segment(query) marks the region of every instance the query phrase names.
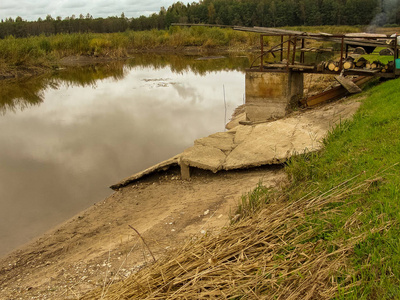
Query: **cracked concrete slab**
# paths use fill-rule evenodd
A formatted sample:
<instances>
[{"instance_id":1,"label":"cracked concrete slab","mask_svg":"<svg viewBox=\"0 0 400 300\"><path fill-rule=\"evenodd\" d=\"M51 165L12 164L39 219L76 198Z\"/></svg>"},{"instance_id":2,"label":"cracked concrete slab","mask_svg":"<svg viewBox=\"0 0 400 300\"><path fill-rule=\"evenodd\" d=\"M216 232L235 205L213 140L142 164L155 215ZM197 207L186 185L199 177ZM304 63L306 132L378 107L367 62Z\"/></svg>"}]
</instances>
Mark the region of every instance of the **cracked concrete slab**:
<instances>
[{"instance_id":1,"label":"cracked concrete slab","mask_svg":"<svg viewBox=\"0 0 400 300\"><path fill-rule=\"evenodd\" d=\"M181 162L191 167L195 167L197 168L209 170L215 173L216 172L222 169L223 164L226 158L224 152L217 148L210 146L198 145L189 148L184 151L181 155Z\"/></svg>"},{"instance_id":2,"label":"cracked concrete slab","mask_svg":"<svg viewBox=\"0 0 400 300\"><path fill-rule=\"evenodd\" d=\"M298 111L282 119L253 125L239 125L226 132L221 132L196 140L193 146L171 159L147 169L120 182L111 188L117 188L128 184L150 173L164 169L177 164L185 171L186 177L190 176L189 168L193 167L213 171L227 170L256 167L263 165L283 163L292 156L308 152L317 151L322 148L322 140L333 127L343 121L351 118L360 106L360 102L340 102L305 111Z\"/></svg>"},{"instance_id":3,"label":"cracked concrete slab","mask_svg":"<svg viewBox=\"0 0 400 300\"><path fill-rule=\"evenodd\" d=\"M195 146L200 145L204 146L213 147L225 152L226 151L231 151L237 146L234 142L234 138L235 136L234 132L219 132L206 137L195 140L194 144Z\"/></svg>"}]
</instances>

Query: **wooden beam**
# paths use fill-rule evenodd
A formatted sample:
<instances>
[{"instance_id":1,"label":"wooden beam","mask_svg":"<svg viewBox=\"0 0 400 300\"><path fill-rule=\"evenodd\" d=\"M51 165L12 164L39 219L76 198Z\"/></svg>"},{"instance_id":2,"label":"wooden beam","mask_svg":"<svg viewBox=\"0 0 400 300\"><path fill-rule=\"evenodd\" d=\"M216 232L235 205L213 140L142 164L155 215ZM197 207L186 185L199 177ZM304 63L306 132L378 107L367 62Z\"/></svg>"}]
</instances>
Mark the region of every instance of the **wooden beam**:
<instances>
[{"instance_id":1,"label":"wooden beam","mask_svg":"<svg viewBox=\"0 0 400 300\"><path fill-rule=\"evenodd\" d=\"M343 76L335 76L335 80L339 82L350 94L353 94L358 93L362 91L354 82L348 79Z\"/></svg>"}]
</instances>

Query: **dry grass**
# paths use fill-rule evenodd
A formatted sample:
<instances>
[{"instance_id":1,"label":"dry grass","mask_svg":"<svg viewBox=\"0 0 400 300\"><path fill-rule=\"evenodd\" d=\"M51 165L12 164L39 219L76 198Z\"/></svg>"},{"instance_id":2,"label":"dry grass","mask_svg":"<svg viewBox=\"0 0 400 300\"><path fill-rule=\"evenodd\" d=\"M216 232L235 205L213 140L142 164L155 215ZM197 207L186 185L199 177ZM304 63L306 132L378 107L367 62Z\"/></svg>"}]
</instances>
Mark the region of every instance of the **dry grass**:
<instances>
[{"instance_id":1,"label":"dry grass","mask_svg":"<svg viewBox=\"0 0 400 300\"><path fill-rule=\"evenodd\" d=\"M145 269L123 281L88 294L82 299L299 299L330 299L340 292L344 295L350 287L358 284L354 279L354 273L348 266L347 258L356 244L363 240L365 233L360 233L351 238L331 241L322 239L323 232L316 230L312 219L315 212L319 212L319 221L325 223L324 228L329 229L329 216L340 213L340 205L351 195L357 195L368 190L374 180L369 180L356 183L357 176L324 193L317 196L304 197L294 202L288 202L281 198L271 200L266 208L251 217L245 218L230 226L217 236L207 236L197 241L190 241L183 248L161 259L149 268ZM358 222L356 214L345 225L354 235ZM387 223L376 231L384 230L391 224Z\"/></svg>"}]
</instances>

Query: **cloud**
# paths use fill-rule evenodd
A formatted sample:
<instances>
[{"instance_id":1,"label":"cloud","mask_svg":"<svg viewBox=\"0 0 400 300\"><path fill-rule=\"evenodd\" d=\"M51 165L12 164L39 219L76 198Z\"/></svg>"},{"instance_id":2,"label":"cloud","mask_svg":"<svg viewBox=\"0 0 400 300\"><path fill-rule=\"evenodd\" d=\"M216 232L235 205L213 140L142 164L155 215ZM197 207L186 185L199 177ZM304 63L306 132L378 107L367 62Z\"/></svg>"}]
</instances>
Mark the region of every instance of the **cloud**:
<instances>
[{"instance_id":1,"label":"cloud","mask_svg":"<svg viewBox=\"0 0 400 300\"><path fill-rule=\"evenodd\" d=\"M53 17L60 16L64 18L68 16L90 13L95 18L99 17L120 16L123 11L126 17L138 17L141 15L150 15L153 13L158 13L162 6L167 7L178 1L170 0L157 1L153 0L148 1L136 0L125 0L121 1L111 0L91 0L87 1L75 0L67 0L49 1L45 0L29 1L1 0L0 5L0 19L21 17L25 20L37 20L39 17L43 19L49 14ZM189 3L192 1L181 1L184 3Z\"/></svg>"},{"instance_id":2,"label":"cloud","mask_svg":"<svg viewBox=\"0 0 400 300\"><path fill-rule=\"evenodd\" d=\"M62 3L61 7L67 9L73 9L85 7L87 6L87 3L82 1L74 0L69 1L65 0L66 1L62 1Z\"/></svg>"}]
</instances>

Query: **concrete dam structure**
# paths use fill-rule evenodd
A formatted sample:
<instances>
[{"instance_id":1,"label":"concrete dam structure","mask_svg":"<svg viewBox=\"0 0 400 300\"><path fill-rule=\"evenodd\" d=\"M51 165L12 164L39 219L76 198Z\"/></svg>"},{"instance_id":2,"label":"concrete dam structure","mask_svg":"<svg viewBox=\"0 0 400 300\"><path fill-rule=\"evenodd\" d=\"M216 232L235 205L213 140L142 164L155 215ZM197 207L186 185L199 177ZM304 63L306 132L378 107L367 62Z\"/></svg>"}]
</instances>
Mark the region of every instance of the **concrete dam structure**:
<instances>
[{"instance_id":1,"label":"concrete dam structure","mask_svg":"<svg viewBox=\"0 0 400 300\"><path fill-rule=\"evenodd\" d=\"M247 71L245 82L246 104L245 106L246 120L252 122L259 122L271 119L283 118L293 108L298 106L299 100L303 98L303 73L292 71L281 73Z\"/></svg>"}]
</instances>

